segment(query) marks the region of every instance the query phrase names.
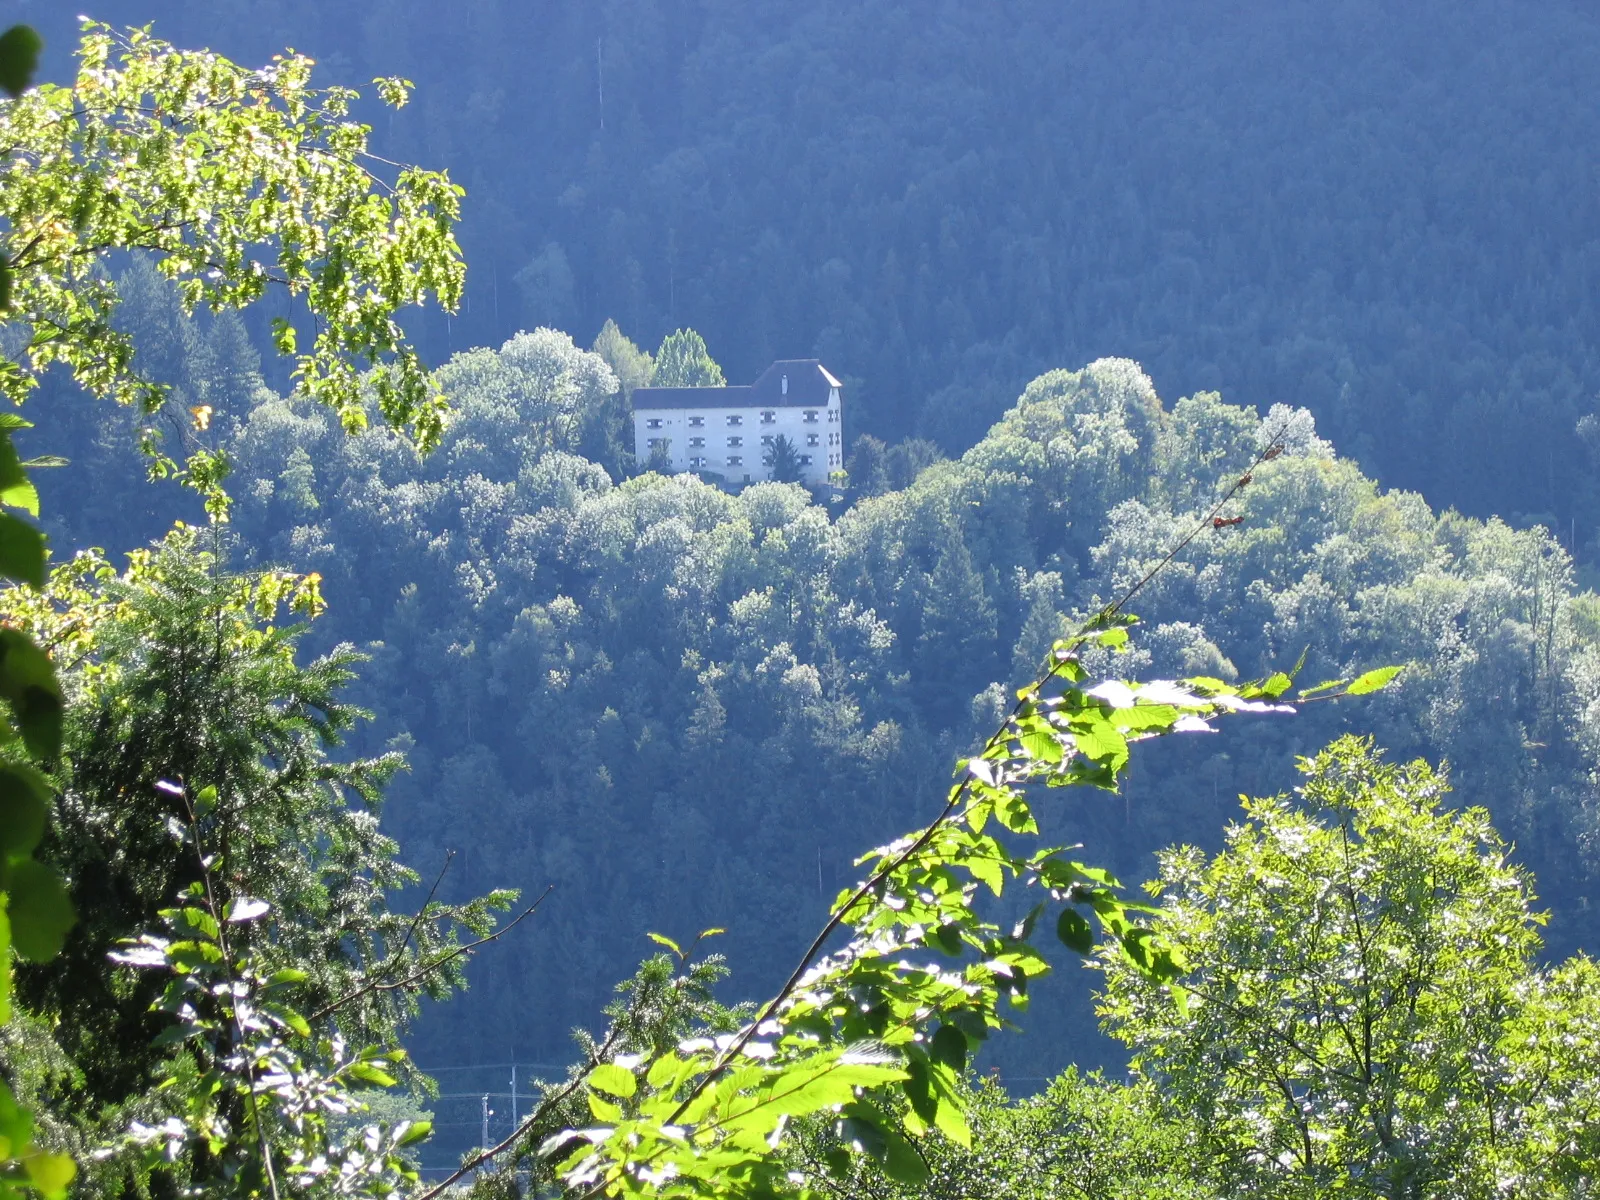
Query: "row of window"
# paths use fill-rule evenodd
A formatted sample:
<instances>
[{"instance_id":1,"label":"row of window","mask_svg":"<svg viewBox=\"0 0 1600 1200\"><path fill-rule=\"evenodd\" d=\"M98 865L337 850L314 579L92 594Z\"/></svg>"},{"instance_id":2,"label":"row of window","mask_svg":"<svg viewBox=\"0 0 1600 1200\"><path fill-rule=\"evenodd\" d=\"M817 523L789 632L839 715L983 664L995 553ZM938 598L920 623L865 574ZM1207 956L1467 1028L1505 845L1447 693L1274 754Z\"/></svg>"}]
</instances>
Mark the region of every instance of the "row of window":
<instances>
[{"instance_id":1,"label":"row of window","mask_svg":"<svg viewBox=\"0 0 1600 1200\"><path fill-rule=\"evenodd\" d=\"M705 447L706 439L702 436L694 436L689 439L689 448L696 449ZM735 435L727 438L726 446L730 448L741 448L743 444L742 436ZM807 434L805 444L809 447L816 447L821 444L820 435L816 434ZM774 441L774 435L764 435L760 438L762 446L771 446ZM828 445L836 444L831 433ZM663 439L651 439L652 446Z\"/></svg>"},{"instance_id":2,"label":"row of window","mask_svg":"<svg viewBox=\"0 0 1600 1200\"><path fill-rule=\"evenodd\" d=\"M708 467L709 461L704 455L694 455L689 458L690 469L704 469ZM650 450L666 449L669 440L660 438L649 439ZM729 467L743 466L742 455L727 455L724 464ZM804 466L811 466L813 462L813 455L800 455L798 462ZM827 461L830 468L839 465L842 456L829 455ZM698 444L703 445L703 439L691 439L691 447Z\"/></svg>"},{"instance_id":3,"label":"row of window","mask_svg":"<svg viewBox=\"0 0 1600 1200\"><path fill-rule=\"evenodd\" d=\"M818 410L803 410L803 423L814 424L818 422ZM765 425L776 423L776 414L772 411L761 411L760 416L760 423ZM687 419L690 428L704 428L705 417L698 415L692 415ZM726 418L726 424L731 427L742 425L742 414L728 414ZM660 418L647 418L646 427L651 430L662 428L664 421ZM827 419L831 424L839 419L838 410L829 409L827 413Z\"/></svg>"}]
</instances>

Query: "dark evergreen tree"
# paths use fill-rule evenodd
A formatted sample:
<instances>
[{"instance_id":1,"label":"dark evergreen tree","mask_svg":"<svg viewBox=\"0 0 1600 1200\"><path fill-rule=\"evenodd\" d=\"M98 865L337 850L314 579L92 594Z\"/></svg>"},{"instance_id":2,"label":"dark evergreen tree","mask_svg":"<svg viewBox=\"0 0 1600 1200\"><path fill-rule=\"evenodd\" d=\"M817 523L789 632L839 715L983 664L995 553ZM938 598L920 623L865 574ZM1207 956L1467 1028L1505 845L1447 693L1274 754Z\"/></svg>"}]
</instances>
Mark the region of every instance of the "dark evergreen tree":
<instances>
[{"instance_id":1,"label":"dark evergreen tree","mask_svg":"<svg viewBox=\"0 0 1600 1200\"><path fill-rule=\"evenodd\" d=\"M768 468L768 477L771 481L787 483L799 482L804 474L798 447L787 435L777 434L763 455L763 465Z\"/></svg>"}]
</instances>

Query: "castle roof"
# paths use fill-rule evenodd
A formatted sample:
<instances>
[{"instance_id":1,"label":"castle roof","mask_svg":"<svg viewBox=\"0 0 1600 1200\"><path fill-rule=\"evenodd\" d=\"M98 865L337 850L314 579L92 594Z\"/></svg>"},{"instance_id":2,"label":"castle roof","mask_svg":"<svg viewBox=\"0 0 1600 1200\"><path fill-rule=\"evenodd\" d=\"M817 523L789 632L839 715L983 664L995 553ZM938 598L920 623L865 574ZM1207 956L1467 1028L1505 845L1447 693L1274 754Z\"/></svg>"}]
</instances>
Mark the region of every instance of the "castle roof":
<instances>
[{"instance_id":1,"label":"castle roof","mask_svg":"<svg viewBox=\"0 0 1600 1200\"><path fill-rule=\"evenodd\" d=\"M719 387L641 387L634 390L632 400L635 409L824 407L831 389L843 386L817 359L776 360L752 385Z\"/></svg>"}]
</instances>

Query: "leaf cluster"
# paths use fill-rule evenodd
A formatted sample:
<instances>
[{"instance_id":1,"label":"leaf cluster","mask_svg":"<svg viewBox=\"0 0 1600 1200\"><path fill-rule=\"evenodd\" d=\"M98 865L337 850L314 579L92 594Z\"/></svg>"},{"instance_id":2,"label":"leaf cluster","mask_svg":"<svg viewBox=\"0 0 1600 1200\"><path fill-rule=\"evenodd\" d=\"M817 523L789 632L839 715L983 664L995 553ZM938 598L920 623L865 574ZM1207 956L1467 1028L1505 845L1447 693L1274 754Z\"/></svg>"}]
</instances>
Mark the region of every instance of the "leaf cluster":
<instances>
[{"instance_id":1,"label":"leaf cluster","mask_svg":"<svg viewBox=\"0 0 1600 1200\"><path fill-rule=\"evenodd\" d=\"M839 895L832 917L784 988L735 1034L694 1039L626 1068L613 1062L596 1066L586 1079L593 1124L554 1136L543 1149L557 1158L566 1187L582 1195L764 1195L792 1187L774 1154L791 1119L832 1113L839 1138L829 1166L848 1175L850 1152L870 1154L894 1178L913 1183L927 1174L915 1141L935 1131L962 1147L972 1142L961 1081L969 1055L990 1033L1008 1026L1002 1006L1025 1007L1029 982L1050 968L1031 940L1037 921L1055 906L1061 940L1086 951L1093 939L1091 916L1125 963L1157 987L1171 988L1184 960L1143 918L1153 910L1125 898L1109 873L1073 860L1059 847L1030 847L1023 840L1038 833L1029 795L1035 785L1116 787L1133 741L1209 727L1208 720L1240 712L1294 711L1283 699L1293 681L1286 675L1237 688L1212 679L1086 686L1079 658L1088 645L1116 651L1127 644L1129 619L1107 610L1079 633L1055 645L1041 678L1019 692L1015 710L977 755L961 762L941 815L922 832L898 840L859 860L870 869L864 883ZM980 887L1000 897L1014 883L1044 894L1024 919L1007 930L984 918L976 901ZM847 928L846 944L822 956L825 941Z\"/></svg>"}]
</instances>

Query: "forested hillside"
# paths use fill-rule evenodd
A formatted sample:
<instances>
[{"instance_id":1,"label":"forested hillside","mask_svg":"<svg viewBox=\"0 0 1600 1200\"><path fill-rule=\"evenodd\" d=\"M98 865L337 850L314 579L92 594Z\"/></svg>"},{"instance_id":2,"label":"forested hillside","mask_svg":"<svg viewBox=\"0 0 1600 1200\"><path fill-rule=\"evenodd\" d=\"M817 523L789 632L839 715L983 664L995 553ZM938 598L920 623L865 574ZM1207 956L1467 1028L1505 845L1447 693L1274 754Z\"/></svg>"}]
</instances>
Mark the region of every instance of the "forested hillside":
<instances>
[{"instance_id":1,"label":"forested hillside","mask_svg":"<svg viewBox=\"0 0 1600 1200\"><path fill-rule=\"evenodd\" d=\"M1600 389L1600 247L1594 147L1600 144L1600 15L1582 3L1148 3L1114 6L1029 0L987 5L636 0L538 5L480 0L446 17L428 0L289 0L269 6L171 0L155 16L158 34L255 62L292 44L346 83L398 72L419 83L413 107L381 119L376 136L388 156L445 167L468 191L460 237L473 271L462 311L420 318L415 330L432 359L546 324L588 344L609 316L647 347L681 324L699 328L736 382L748 382L775 357L817 354L852 384L849 435L922 433L961 454L1041 370L1118 354L1141 361L1165 396L1219 389L1241 404L1302 404L1371 477L1480 517L1543 516L1591 562L1600 516L1584 419ZM63 69L74 9L36 13ZM93 15L136 24L153 17L143 0L101 0Z\"/></svg>"},{"instance_id":2,"label":"forested hillside","mask_svg":"<svg viewBox=\"0 0 1600 1200\"><path fill-rule=\"evenodd\" d=\"M1057 5L729 4L692 0L531 7L484 0L447 15L417 0L250 5L177 2L159 32L257 61L295 44L260 70L86 21L73 85L35 86L37 35L0 29L0 1200L202 1195L254 1200L948 1196L1572 1197L1600 1180L1600 969L1590 913L1600 888L1600 395L1596 15L1574 5ZM846 469L818 486L662 474L631 445L636 386L737 383L786 354L816 354L844 378ZM67 77L68 26L48 12L43 73ZM106 0L111 19L147 19L136 0Z\"/></svg>"},{"instance_id":3,"label":"forested hillside","mask_svg":"<svg viewBox=\"0 0 1600 1200\"><path fill-rule=\"evenodd\" d=\"M384 822L422 872L458 849L445 894L465 896L495 886L558 890L523 949L485 957L470 992L423 1027L417 1050L426 1062L559 1061L564 1040L647 948L646 929L678 936L719 925L743 988L765 989L813 931L816 910L854 878L853 854L926 816L949 760L994 723L1054 639L1147 571L1274 436L1288 449L1260 470L1228 514L1243 520L1204 533L1139 599L1144 625L1131 658L1089 660L1091 671L1235 679L1294 667L1309 681L1389 663L1409 664L1397 688L1360 706L1237 727L1215 743L1162 745L1146 752L1121 795L1040 810L1060 837L1084 841L1128 879L1148 876L1156 849L1178 841L1215 845L1242 792L1265 794L1292 782L1294 761L1345 729L1371 733L1392 752L1449 759L1460 803L1486 805L1541 881L1555 951L1587 944L1582 912L1594 892L1595 770L1600 764L1600 601L1576 593L1569 556L1550 534L1434 510L1419 494L1382 490L1317 434L1308 411L1278 405L1264 415L1211 392L1164 400L1136 363L1118 358L1038 376L978 444L895 490L810 495L796 485L758 485L732 496L693 478L618 474L617 379L603 359L547 328L455 356L438 374L456 414L439 450L424 459L387 431L347 438L332 415L259 386L254 357L226 325L186 320L159 282L137 271L124 278L127 310L186 397L216 401L213 433L235 463L231 546L240 565L282 563L319 572L330 607L314 641L373 647L354 694L378 715L357 746L405 751L411 768L391 784ZM1030 1079L1067 1062L1116 1061L1089 1024L1083 986L1071 977L1026 1018L1038 1039L995 1051L995 1062ZM117 545L168 519L155 510L135 520L75 486L70 472L44 483L64 541L109 528ZM85 409L83 455L93 457L100 413ZM124 444L120 459L132 482L138 456Z\"/></svg>"}]
</instances>

